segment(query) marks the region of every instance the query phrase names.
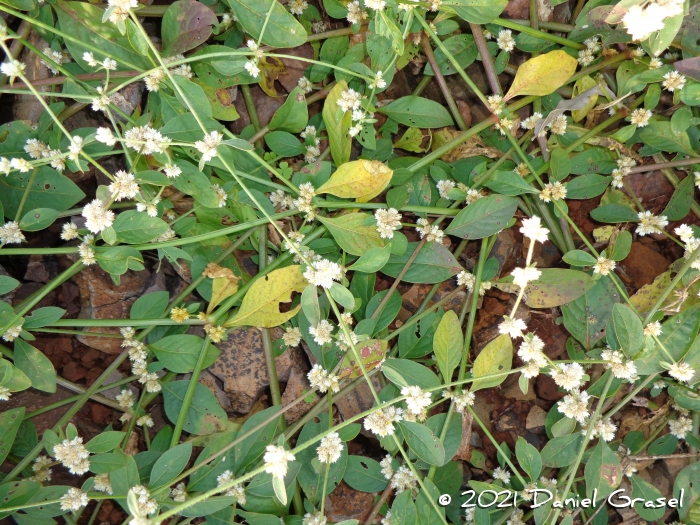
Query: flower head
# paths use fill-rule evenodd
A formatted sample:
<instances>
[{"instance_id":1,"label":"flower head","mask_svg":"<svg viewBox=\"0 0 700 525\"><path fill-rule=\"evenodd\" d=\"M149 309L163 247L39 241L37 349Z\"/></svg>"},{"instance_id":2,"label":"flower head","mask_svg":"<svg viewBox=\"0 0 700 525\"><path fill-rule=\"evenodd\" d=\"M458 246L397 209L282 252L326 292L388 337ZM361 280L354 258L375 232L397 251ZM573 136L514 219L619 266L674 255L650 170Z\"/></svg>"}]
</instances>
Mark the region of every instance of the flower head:
<instances>
[{"instance_id":1,"label":"flower head","mask_svg":"<svg viewBox=\"0 0 700 525\"><path fill-rule=\"evenodd\" d=\"M551 375L556 384L562 388L569 391L579 388L583 382L583 377L585 374L583 367L578 363L570 363L568 364L562 364L553 368Z\"/></svg>"},{"instance_id":2,"label":"flower head","mask_svg":"<svg viewBox=\"0 0 700 525\"><path fill-rule=\"evenodd\" d=\"M594 273L598 273L604 276L608 275L613 271L616 266L616 262L611 259L609 259L601 256L597 258L597 262L593 267Z\"/></svg>"},{"instance_id":3,"label":"flower head","mask_svg":"<svg viewBox=\"0 0 700 525\"><path fill-rule=\"evenodd\" d=\"M375 213L375 217L377 224L377 230L381 238L393 239L395 229L401 228L401 215L395 208L390 208L388 209L378 209Z\"/></svg>"},{"instance_id":4,"label":"flower head","mask_svg":"<svg viewBox=\"0 0 700 525\"><path fill-rule=\"evenodd\" d=\"M381 409L377 409L369 415L365 417L364 424L365 429L381 437L394 434L395 430L393 423L401 421L403 418L403 411L399 408L393 406L389 406Z\"/></svg>"},{"instance_id":5,"label":"flower head","mask_svg":"<svg viewBox=\"0 0 700 525\"><path fill-rule=\"evenodd\" d=\"M407 396L406 403L408 411L415 415L421 414L421 412L431 404L431 396L430 392L423 392L419 386L408 386L406 387L402 387L401 392L401 396Z\"/></svg>"},{"instance_id":6,"label":"flower head","mask_svg":"<svg viewBox=\"0 0 700 525\"><path fill-rule=\"evenodd\" d=\"M529 238L534 241L538 241L543 243L547 240L547 236L549 233L549 229L541 227L541 221L539 217L533 215L530 219L523 219L520 231L524 236Z\"/></svg>"},{"instance_id":7,"label":"flower head","mask_svg":"<svg viewBox=\"0 0 700 525\"><path fill-rule=\"evenodd\" d=\"M589 414L588 409L588 403L590 399L590 395L586 391L581 392L574 390L560 401L558 407L558 411L564 414L566 417L575 419L580 423L584 423Z\"/></svg>"},{"instance_id":8,"label":"flower head","mask_svg":"<svg viewBox=\"0 0 700 525\"><path fill-rule=\"evenodd\" d=\"M295 456L283 447L272 445L266 446L266 451L263 458L265 465L265 472L271 474L278 479L282 479L286 476L288 469L288 461L295 461Z\"/></svg>"},{"instance_id":9,"label":"flower head","mask_svg":"<svg viewBox=\"0 0 700 525\"><path fill-rule=\"evenodd\" d=\"M636 233L642 236L655 233L663 233L663 228L668 225L667 217L663 215L659 216L654 216L650 211L638 212L639 223L636 229Z\"/></svg>"},{"instance_id":10,"label":"flower head","mask_svg":"<svg viewBox=\"0 0 700 525\"><path fill-rule=\"evenodd\" d=\"M77 437L70 440L66 439L61 443L54 446L54 455L55 459L63 464L72 474L81 475L85 473L89 470L90 464L88 460L89 453L83 444L82 437Z\"/></svg>"},{"instance_id":11,"label":"flower head","mask_svg":"<svg viewBox=\"0 0 700 525\"><path fill-rule=\"evenodd\" d=\"M504 334L508 334L511 338L515 339L519 338L523 336L522 331L526 330L527 326L522 319L515 318L503 315L503 321L498 325L499 333Z\"/></svg>"},{"instance_id":12,"label":"flower head","mask_svg":"<svg viewBox=\"0 0 700 525\"><path fill-rule=\"evenodd\" d=\"M515 47L515 40L512 36L512 31L508 29L500 29L497 39L497 44L499 48L504 51L508 52L512 51Z\"/></svg>"},{"instance_id":13,"label":"flower head","mask_svg":"<svg viewBox=\"0 0 700 525\"><path fill-rule=\"evenodd\" d=\"M213 131L204 135L202 140L196 141L194 145L196 149L202 153L202 162L207 162L217 156L217 149L223 138L223 134L217 131Z\"/></svg>"},{"instance_id":14,"label":"flower head","mask_svg":"<svg viewBox=\"0 0 700 525\"><path fill-rule=\"evenodd\" d=\"M322 438L322 439L318 448L317 449L318 458L321 463L335 463L340 458L343 448L342 442L337 432L333 432Z\"/></svg>"},{"instance_id":15,"label":"flower head","mask_svg":"<svg viewBox=\"0 0 700 525\"><path fill-rule=\"evenodd\" d=\"M77 511L88 504L89 499L87 494L80 489L71 487L60 499L60 506L62 511Z\"/></svg>"},{"instance_id":16,"label":"flower head","mask_svg":"<svg viewBox=\"0 0 700 525\"><path fill-rule=\"evenodd\" d=\"M679 381L684 382L690 382L693 378L695 374L695 370L686 362L681 361L673 364L671 366L668 370L670 376Z\"/></svg>"},{"instance_id":17,"label":"flower head","mask_svg":"<svg viewBox=\"0 0 700 525\"><path fill-rule=\"evenodd\" d=\"M326 320L321 320L320 323L315 326L311 326L309 329L309 333L314 337L314 340L317 344L322 345L331 342L332 340L331 336L334 329L333 324Z\"/></svg>"},{"instance_id":18,"label":"flower head","mask_svg":"<svg viewBox=\"0 0 700 525\"><path fill-rule=\"evenodd\" d=\"M669 72L664 75L662 84L664 88L673 93L676 90L680 90L684 87L686 83L686 79L684 75L675 70Z\"/></svg>"},{"instance_id":19,"label":"flower head","mask_svg":"<svg viewBox=\"0 0 700 525\"><path fill-rule=\"evenodd\" d=\"M649 121L652 116L651 110L639 108L634 110L631 114L631 123L638 127L643 127L647 126Z\"/></svg>"}]
</instances>

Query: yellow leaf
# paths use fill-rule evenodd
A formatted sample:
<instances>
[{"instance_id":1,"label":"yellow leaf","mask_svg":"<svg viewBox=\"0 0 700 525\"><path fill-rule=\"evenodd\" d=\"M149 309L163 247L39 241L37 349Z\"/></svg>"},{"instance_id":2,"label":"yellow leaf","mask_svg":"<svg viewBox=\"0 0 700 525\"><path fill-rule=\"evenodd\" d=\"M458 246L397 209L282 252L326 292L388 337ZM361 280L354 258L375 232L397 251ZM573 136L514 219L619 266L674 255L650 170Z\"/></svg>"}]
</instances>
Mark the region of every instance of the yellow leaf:
<instances>
[{"instance_id":1,"label":"yellow leaf","mask_svg":"<svg viewBox=\"0 0 700 525\"><path fill-rule=\"evenodd\" d=\"M370 339L356 345L358 351L366 373L377 367L386 357L387 341L381 340ZM362 376L362 369L356 361L354 352L350 348L346 353L341 363L338 375L339 379L350 378L356 378Z\"/></svg>"},{"instance_id":2,"label":"yellow leaf","mask_svg":"<svg viewBox=\"0 0 700 525\"><path fill-rule=\"evenodd\" d=\"M359 202L367 202L381 193L386 187L391 179L393 171L384 164L378 161L358 160L343 164L330 178L327 182L317 189L315 193L328 193L343 198L354 198Z\"/></svg>"},{"instance_id":3,"label":"yellow leaf","mask_svg":"<svg viewBox=\"0 0 700 525\"><path fill-rule=\"evenodd\" d=\"M573 88L572 97L573 98L596 86L597 82L589 76L584 76L576 81ZM578 110L572 110L572 115L574 122L579 122L584 119L590 110L594 108L598 99L598 94L593 94L583 108Z\"/></svg>"},{"instance_id":4,"label":"yellow leaf","mask_svg":"<svg viewBox=\"0 0 700 525\"><path fill-rule=\"evenodd\" d=\"M577 60L562 50L556 50L536 57L527 61L519 67L516 76L510 89L504 99L507 101L515 96L528 95L546 96L550 94L563 85L575 72L577 65Z\"/></svg>"},{"instance_id":5,"label":"yellow leaf","mask_svg":"<svg viewBox=\"0 0 700 525\"><path fill-rule=\"evenodd\" d=\"M504 373L510 371L512 366L513 346L512 341L509 335L503 334L493 340L484 347L475 360L472 370L473 377L476 378L498 373ZM472 383L471 391L498 386L506 379L507 375L491 379L477 380Z\"/></svg>"},{"instance_id":6,"label":"yellow leaf","mask_svg":"<svg viewBox=\"0 0 700 525\"><path fill-rule=\"evenodd\" d=\"M295 265L273 271L269 274L256 280L245 295L240 308L236 315L225 323L224 327L243 326L254 326L264 328L269 328L281 325L295 315L301 307L300 305L287 312L279 312L279 306L281 302L290 302L292 298L292 292L302 292L308 284L301 271L301 266Z\"/></svg>"}]
</instances>

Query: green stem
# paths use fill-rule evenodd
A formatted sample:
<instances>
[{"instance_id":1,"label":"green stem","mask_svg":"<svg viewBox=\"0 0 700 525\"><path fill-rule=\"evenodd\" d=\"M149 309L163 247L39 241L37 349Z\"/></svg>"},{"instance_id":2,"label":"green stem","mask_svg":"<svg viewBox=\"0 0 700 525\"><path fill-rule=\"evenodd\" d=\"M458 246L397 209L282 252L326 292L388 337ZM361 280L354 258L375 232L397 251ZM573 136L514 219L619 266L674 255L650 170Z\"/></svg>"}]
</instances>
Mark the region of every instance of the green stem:
<instances>
[{"instance_id":1,"label":"green stem","mask_svg":"<svg viewBox=\"0 0 700 525\"><path fill-rule=\"evenodd\" d=\"M568 39L549 34L526 25L520 24L511 20L499 18L497 18L492 22L498 25L530 35L542 39L557 43L567 47L580 50L585 49L586 46Z\"/></svg>"}]
</instances>

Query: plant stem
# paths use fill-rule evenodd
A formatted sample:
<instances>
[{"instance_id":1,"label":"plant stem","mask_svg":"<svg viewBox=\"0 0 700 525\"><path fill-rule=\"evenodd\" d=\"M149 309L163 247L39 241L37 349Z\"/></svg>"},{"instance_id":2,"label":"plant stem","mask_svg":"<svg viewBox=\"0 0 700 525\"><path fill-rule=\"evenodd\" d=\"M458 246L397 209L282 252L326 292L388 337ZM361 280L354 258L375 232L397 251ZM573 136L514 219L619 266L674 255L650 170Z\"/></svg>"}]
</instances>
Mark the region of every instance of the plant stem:
<instances>
[{"instance_id":1,"label":"plant stem","mask_svg":"<svg viewBox=\"0 0 700 525\"><path fill-rule=\"evenodd\" d=\"M465 131L467 127L456 104L449 88L446 83L432 50L428 37L425 33L421 33L421 42L423 51L432 69L435 78L446 101L456 123L460 130Z\"/></svg>"},{"instance_id":2,"label":"plant stem","mask_svg":"<svg viewBox=\"0 0 700 525\"><path fill-rule=\"evenodd\" d=\"M479 24L470 23L469 25L482 61L486 74L486 75L492 94L498 95L502 95L502 89L495 70L492 58L485 39L482 28Z\"/></svg>"}]
</instances>

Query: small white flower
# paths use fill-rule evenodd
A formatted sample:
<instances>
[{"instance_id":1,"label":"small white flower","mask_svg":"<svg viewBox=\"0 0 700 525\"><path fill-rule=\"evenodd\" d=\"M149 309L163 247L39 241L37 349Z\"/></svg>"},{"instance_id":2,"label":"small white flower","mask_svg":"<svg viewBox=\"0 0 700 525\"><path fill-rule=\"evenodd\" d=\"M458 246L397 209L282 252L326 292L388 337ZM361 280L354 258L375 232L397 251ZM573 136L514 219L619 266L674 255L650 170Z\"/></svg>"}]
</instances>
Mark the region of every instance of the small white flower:
<instances>
[{"instance_id":1,"label":"small white flower","mask_svg":"<svg viewBox=\"0 0 700 525\"><path fill-rule=\"evenodd\" d=\"M306 513L302 521L302 525L326 525L327 521L326 517L319 511L312 513Z\"/></svg>"},{"instance_id":2,"label":"small white flower","mask_svg":"<svg viewBox=\"0 0 700 525\"><path fill-rule=\"evenodd\" d=\"M515 40L512 36L512 31L508 29L500 29L497 39L497 44L499 48L504 51L508 52L512 51L515 47Z\"/></svg>"},{"instance_id":3,"label":"small white flower","mask_svg":"<svg viewBox=\"0 0 700 525\"><path fill-rule=\"evenodd\" d=\"M499 480L506 484L510 482L511 475L509 471L498 466L492 473L494 480Z\"/></svg>"},{"instance_id":4,"label":"small white flower","mask_svg":"<svg viewBox=\"0 0 700 525\"><path fill-rule=\"evenodd\" d=\"M87 505L89 501L88 494L77 488L70 488L60 499L60 506L62 511L72 511L74 512L79 510Z\"/></svg>"},{"instance_id":5,"label":"small white flower","mask_svg":"<svg viewBox=\"0 0 700 525\"><path fill-rule=\"evenodd\" d=\"M387 86L386 81L383 77L383 72L380 70L376 72L373 81L369 83L370 89L383 89Z\"/></svg>"},{"instance_id":6,"label":"small white flower","mask_svg":"<svg viewBox=\"0 0 700 525\"><path fill-rule=\"evenodd\" d=\"M282 337L284 342L286 346L291 347L298 346L302 338L301 330L297 327L287 327Z\"/></svg>"},{"instance_id":7,"label":"small white flower","mask_svg":"<svg viewBox=\"0 0 700 525\"><path fill-rule=\"evenodd\" d=\"M686 78L681 74L675 70L669 72L664 75L662 84L664 88L673 93L676 90L681 90L685 86L686 82Z\"/></svg>"},{"instance_id":8,"label":"small white flower","mask_svg":"<svg viewBox=\"0 0 700 525\"><path fill-rule=\"evenodd\" d=\"M359 0L354 0L347 4L348 13L346 18L349 23L353 24L360 23L368 17L367 12L363 11L360 6Z\"/></svg>"},{"instance_id":9,"label":"small white flower","mask_svg":"<svg viewBox=\"0 0 700 525\"><path fill-rule=\"evenodd\" d=\"M560 200L565 198L567 193L566 187L560 182L556 182L552 183L547 183L544 187L539 194L539 198L544 202L548 202Z\"/></svg>"},{"instance_id":10,"label":"small white flower","mask_svg":"<svg viewBox=\"0 0 700 525\"><path fill-rule=\"evenodd\" d=\"M504 334L508 334L511 338L515 339L523 337L522 331L526 330L527 326L522 319L513 318L508 316L503 316L503 321L498 325L499 333Z\"/></svg>"},{"instance_id":11,"label":"small white flower","mask_svg":"<svg viewBox=\"0 0 700 525\"><path fill-rule=\"evenodd\" d=\"M601 256L597 258L597 262L593 267L594 273L598 273L604 276L608 275L613 271L616 266L616 262L612 260Z\"/></svg>"},{"instance_id":12,"label":"small white flower","mask_svg":"<svg viewBox=\"0 0 700 525\"><path fill-rule=\"evenodd\" d=\"M121 201L123 199L133 199L140 191L139 185L135 182L135 178L133 174L120 170L115 175L115 180L108 187L112 198L117 201Z\"/></svg>"},{"instance_id":13,"label":"small white flower","mask_svg":"<svg viewBox=\"0 0 700 525\"><path fill-rule=\"evenodd\" d=\"M531 130L535 128L537 121L543 118L542 114L538 112L535 113L521 122L521 127L527 130Z\"/></svg>"},{"instance_id":14,"label":"small white flower","mask_svg":"<svg viewBox=\"0 0 700 525\"><path fill-rule=\"evenodd\" d=\"M307 268L303 275L310 283L327 289L331 288L334 281L340 281L343 276L343 272L342 267L337 263L325 259L312 262Z\"/></svg>"},{"instance_id":15,"label":"small white flower","mask_svg":"<svg viewBox=\"0 0 700 525\"><path fill-rule=\"evenodd\" d=\"M114 212L106 209L102 201L98 199L94 199L92 202L84 206L82 215L86 220L86 226L92 233L98 233L111 226L115 219Z\"/></svg>"},{"instance_id":16,"label":"small white flower","mask_svg":"<svg viewBox=\"0 0 700 525\"><path fill-rule=\"evenodd\" d=\"M589 414L588 409L588 403L590 399L590 395L586 391L580 392L574 390L560 401L558 407L558 411L564 414L566 417L575 419L580 423L584 423Z\"/></svg>"},{"instance_id":17,"label":"small white flower","mask_svg":"<svg viewBox=\"0 0 700 525\"><path fill-rule=\"evenodd\" d=\"M387 3L383 0L365 0L365 7L372 9L376 11L381 11L385 8L386 4Z\"/></svg>"},{"instance_id":18,"label":"small white flower","mask_svg":"<svg viewBox=\"0 0 700 525\"><path fill-rule=\"evenodd\" d=\"M244 67L251 77L256 78L260 75L260 70L256 61L252 60L245 62Z\"/></svg>"},{"instance_id":19,"label":"small white flower","mask_svg":"<svg viewBox=\"0 0 700 525\"><path fill-rule=\"evenodd\" d=\"M302 15L304 11L308 8L308 4L306 0L292 0L289 4L289 8L291 13L297 15Z\"/></svg>"},{"instance_id":20,"label":"small white flower","mask_svg":"<svg viewBox=\"0 0 700 525\"><path fill-rule=\"evenodd\" d=\"M196 149L202 153L202 161L206 163L217 156L217 149L223 138L223 134L217 131L213 131L204 135L203 140L196 141L194 145Z\"/></svg>"},{"instance_id":21,"label":"small white flower","mask_svg":"<svg viewBox=\"0 0 700 525\"><path fill-rule=\"evenodd\" d=\"M687 382L691 381L695 374L694 369L688 364L682 361L672 364L668 371L670 376L679 381L688 383Z\"/></svg>"},{"instance_id":22,"label":"small white flower","mask_svg":"<svg viewBox=\"0 0 700 525\"><path fill-rule=\"evenodd\" d=\"M401 392L401 396L407 396L406 403L408 411L415 415L419 415L426 408L431 405L431 396L430 392L423 392L419 386L409 386L407 387L402 387Z\"/></svg>"},{"instance_id":23,"label":"small white flower","mask_svg":"<svg viewBox=\"0 0 700 525\"><path fill-rule=\"evenodd\" d=\"M688 433L692 431L692 420L687 417L679 417L678 419L669 421L669 425L670 433L679 439L684 439Z\"/></svg>"},{"instance_id":24,"label":"small white flower","mask_svg":"<svg viewBox=\"0 0 700 525\"><path fill-rule=\"evenodd\" d=\"M641 236L656 233L663 233L663 228L668 225L667 217L663 215L659 216L654 216L650 211L638 212L639 223L636 229L636 233Z\"/></svg>"},{"instance_id":25,"label":"small white flower","mask_svg":"<svg viewBox=\"0 0 700 525\"><path fill-rule=\"evenodd\" d=\"M394 475L394 472L392 462L392 456L388 454L379 462L381 468L381 472L387 480L391 480Z\"/></svg>"},{"instance_id":26,"label":"small white flower","mask_svg":"<svg viewBox=\"0 0 700 525\"><path fill-rule=\"evenodd\" d=\"M558 386L568 391L578 389L582 383L585 372L582 366L578 363L571 363L567 364L563 364L553 367L551 374L552 378Z\"/></svg>"},{"instance_id":27,"label":"small white flower","mask_svg":"<svg viewBox=\"0 0 700 525\"><path fill-rule=\"evenodd\" d=\"M100 474L95 476L94 481L94 487L97 491L106 493L112 496L113 492L108 472L104 474Z\"/></svg>"},{"instance_id":28,"label":"small white flower","mask_svg":"<svg viewBox=\"0 0 700 525\"><path fill-rule=\"evenodd\" d=\"M319 364L315 364L307 375L311 387L319 390L322 394L330 390L336 394L340 389L339 386L339 377L326 370ZM328 339L330 342L330 335Z\"/></svg>"},{"instance_id":29,"label":"small white flower","mask_svg":"<svg viewBox=\"0 0 700 525\"><path fill-rule=\"evenodd\" d=\"M567 121L565 115L560 115L554 119L549 125L550 130L553 134L560 135L564 135L566 131L567 125Z\"/></svg>"},{"instance_id":30,"label":"small white flower","mask_svg":"<svg viewBox=\"0 0 700 525\"><path fill-rule=\"evenodd\" d=\"M450 191L456 187L456 182L446 179L437 182L437 187L440 197L450 199L448 195Z\"/></svg>"},{"instance_id":31,"label":"small white flower","mask_svg":"<svg viewBox=\"0 0 700 525\"><path fill-rule=\"evenodd\" d=\"M531 218L522 220L522 226L519 231L525 236L534 241L538 241L543 243L547 240L547 236L550 231L546 228L541 227L541 221L539 217L533 215Z\"/></svg>"},{"instance_id":32,"label":"small white flower","mask_svg":"<svg viewBox=\"0 0 700 525\"><path fill-rule=\"evenodd\" d=\"M54 455L55 459L63 464L72 474L81 475L87 472L90 466L89 459L89 453L83 444L82 437L77 437L71 440L66 439L61 443L54 446Z\"/></svg>"},{"instance_id":33,"label":"small white flower","mask_svg":"<svg viewBox=\"0 0 700 525\"><path fill-rule=\"evenodd\" d=\"M15 340L21 334L22 330L22 323L14 326L7 329L6 332L2 335L2 339L6 341L11 342Z\"/></svg>"},{"instance_id":34,"label":"small white flower","mask_svg":"<svg viewBox=\"0 0 700 525\"><path fill-rule=\"evenodd\" d=\"M10 160L10 167L17 170L22 173L28 173L32 168L32 164L25 159L15 158Z\"/></svg>"},{"instance_id":35,"label":"small white flower","mask_svg":"<svg viewBox=\"0 0 700 525\"><path fill-rule=\"evenodd\" d=\"M439 228L439 225L435 224L431 225L427 219L422 218L418 219L416 229L419 234L421 239L426 238L427 242L434 242L441 243L444 236L444 232Z\"/></svg>"},{"instance_id":36,"label":"small white flower","mask_svg":"<svg viewBox=\"0 0 700 525\"><path fill-rule=\"evenodd\" d=\"M495 94L497 95L489 95L487 98L487 105L493 114L497 115L501 114L504 106L503 99L502 95Z\"/></svg>"},{"instance_id":37,"label":"small white flower","mask_svg":"<svg viewBox=\"0 0 700 525\"><path fill-rule=\"evenodd\" d=\"M661 325L659 321L655 321L648 324L644 327L644 335L651 336L660 336L662 329Z\"/></svg>"},{"instance_id":38,"label":"small white flower","mask_svg":"<svg viewBox=\"0 0 700 525\"><path fill-rule=\"evenodd\" d=\"M117 68L117 62L114 60L110 58L105 58L102 64L102 67L106 70L116 70Z\"/></svg>"},{"instance_id":39,"label":"small white flower","mask_svg":"<svg viewBox=\"0 0 700 525\"><path fill-rule=\"evenodd\" d=\"M405 491L414 491L417 487L417 479L411 469L404 465L401 465L397 470L390 482L390 486L395 489L397 495Z\"/></svg>"},{"instance_id":40,"label":"small white flower","mask_svg":"<svg viewBox=\"0 0 700 525\"><path fill-rule=\"evenodd\" d=\"M154 422L151 416L149 415L144 415L136 420L136 425L138 426L151 428L154 426Z\"/></svg>"},{"instance_id":41,"label":"small white flower","mask_svg":"<svg viewBox=\"0 0 700 525\"><path fill-rule=\"evenodd\" d=\"M462 390L460 394L453 394L453 398L455 406L455 410L461 413L465 412L467 406L473 406L475 401L475 396L474 392Z\"/></svg>"},{"instance_id":42,"label":"small white flower","mask_svg":"<svg viewBox=\"0 0 700 525\"><path fill-rule=\"evenodd\" d=\"M321 439L320 445L317 449L318 458L321 463L335 463L340 458L343 448L342 442L337 432L333 432Z\"/></svg>"},{"instance_id":43,"label":"small white flower","mask_svg":"<svg viewBox=\"0 0 700 525\"><path fill-rule=\"evenodd\" d=\"M401 421L403 418L403 411L399 408L392 406L381 409L378 409L373 412L364 418L364 425L365 429L381 437L394 434L395 430L393 423Z\"/></svg>"},{"instance_id":44,"label":"small white flower","mask_svg":"<svg viewBox=\"0 0 700 525\"><path fill-rule=\"evenodd\" d=\"M263 458L265 466L265 472L270 474L279 479L284 479L288 470L288 461L295 461L295 456L290 452L280 446L270 445L266 447L266 451Z\"/></svg>"},{"instance_id":45,"label":"small white flower","mask_svg":"<svg viewBox=\"0 0 700 525\"><path fill-rule=\"evenodd\" d=\"M4 244L18 244L26 240L24 235L21 231L18 223L14 221L10 221L3 225L0 229L0 241Z\"/></svg>"},{"instance_id":46,"label":"small white flower","mask_svg":"<svg viewBox=\"0 0 700 525\"><path fill-rule=\"evenodd\" d=\"M302 90L305 95L306 94L310 93L313 89L313 84L304 76L303 76L299 79L298 84L298 88L299 86Z\"/></svg>"},{"instance_id":47,"label":"small white flower","mask_svg":"<svg viewBox=\"0 0 700 525\"><path fill-rule=\"evenodd\" d=\"M352 89L347 89L341 93L341 95L337 103L339 107L345 111L351 111L359 109L361 104L361 95L356 91Z\"/></svg>"},{"instance_id":48,"label":"small white flower","mask_svg":"<svg viewBox=\"0 0 700 525\"><path fill-rule=\"evenodd\" d=\"M332 341L331 337L334 326L330 322L326 320L322 320L319 324L315 326L311 326L309 329L310 334L314 337L314 340L317 344L322 345L328 343Z\"/></svg>"},{"instance_id":49,"label":"small white flower","mask_svg":"<svg viewBox=\"0 0 700 525\"><path fill-rule=\"evenodd\" d=\"M652 116L651 110L647 110L640 108L633 110L631 117L631 123L638 127L644 127L648 125L649 120Z\"/></svg>"},{"instance_id":50,"label":"small white flower","mask_svg":"<svg viewBox=\"0 0 700 525\"><path fill-rule=\"evenodd\" d=\"M98 64L93 55L93 53L89 52L84 52L82 57L85 62L87 62L90 67L96 67Z\"/></svg>"},{"instance_id":51,"label":"small white flower","mask_svg":"<svg viewBox=\"0 0 700 525\"><path fill-rule=\"evenodd\" d=\"M391 208L387 209L379 209L375 211L375 217L377 224L377 230L381 237L387 239L392 239L394 235L395 230L401 227L401 215L395 208Z\"/></svg>"},{"instance_id":52,"label":"small white flower","mask_svg":"<svg viewBox=\"0 0 700 525\"><path fill-rule=\"evenodd\" d=\"M116 143L116 139L113 135L111 130L105 127L97 128L96 133L95 139L99 142L103 143L107 145L112 146Z\"/></svg>"},{"instance_id":53,"label":"small white flower","mask_svg":"<svg viewBox=\"0 0 700 525\"><path fill-rule=\"evenodd\" d=\"M526 287L529 282L537 280L541 276L541 272L536 268L532 266L530 266L523 268L515 268L512 273L513 278L513 283L518 286L522 288Z\"/></svg>"},{"instance_id":54,"label":"small white flower","mask_svg":"<svg viewBox=\"0 0 700 525\"><path fill-rule=\"evenodd\" d=\"M0 401L7 401L9 400L11 396L11 392L8 387L2 386L0 386Z\"/></svg>"},{"instance_id":55,"label":"small white flower","mask_svg":"<svg viewBox=\"0 0 700 525\"><path fill-rule=\"evenodd\" d=\"M11 85L17 77L23 75L25 68L25 64L13 59L8 62L5 62L0 65L0 72L8 77Z\"/></svg>"}]
</instances>

